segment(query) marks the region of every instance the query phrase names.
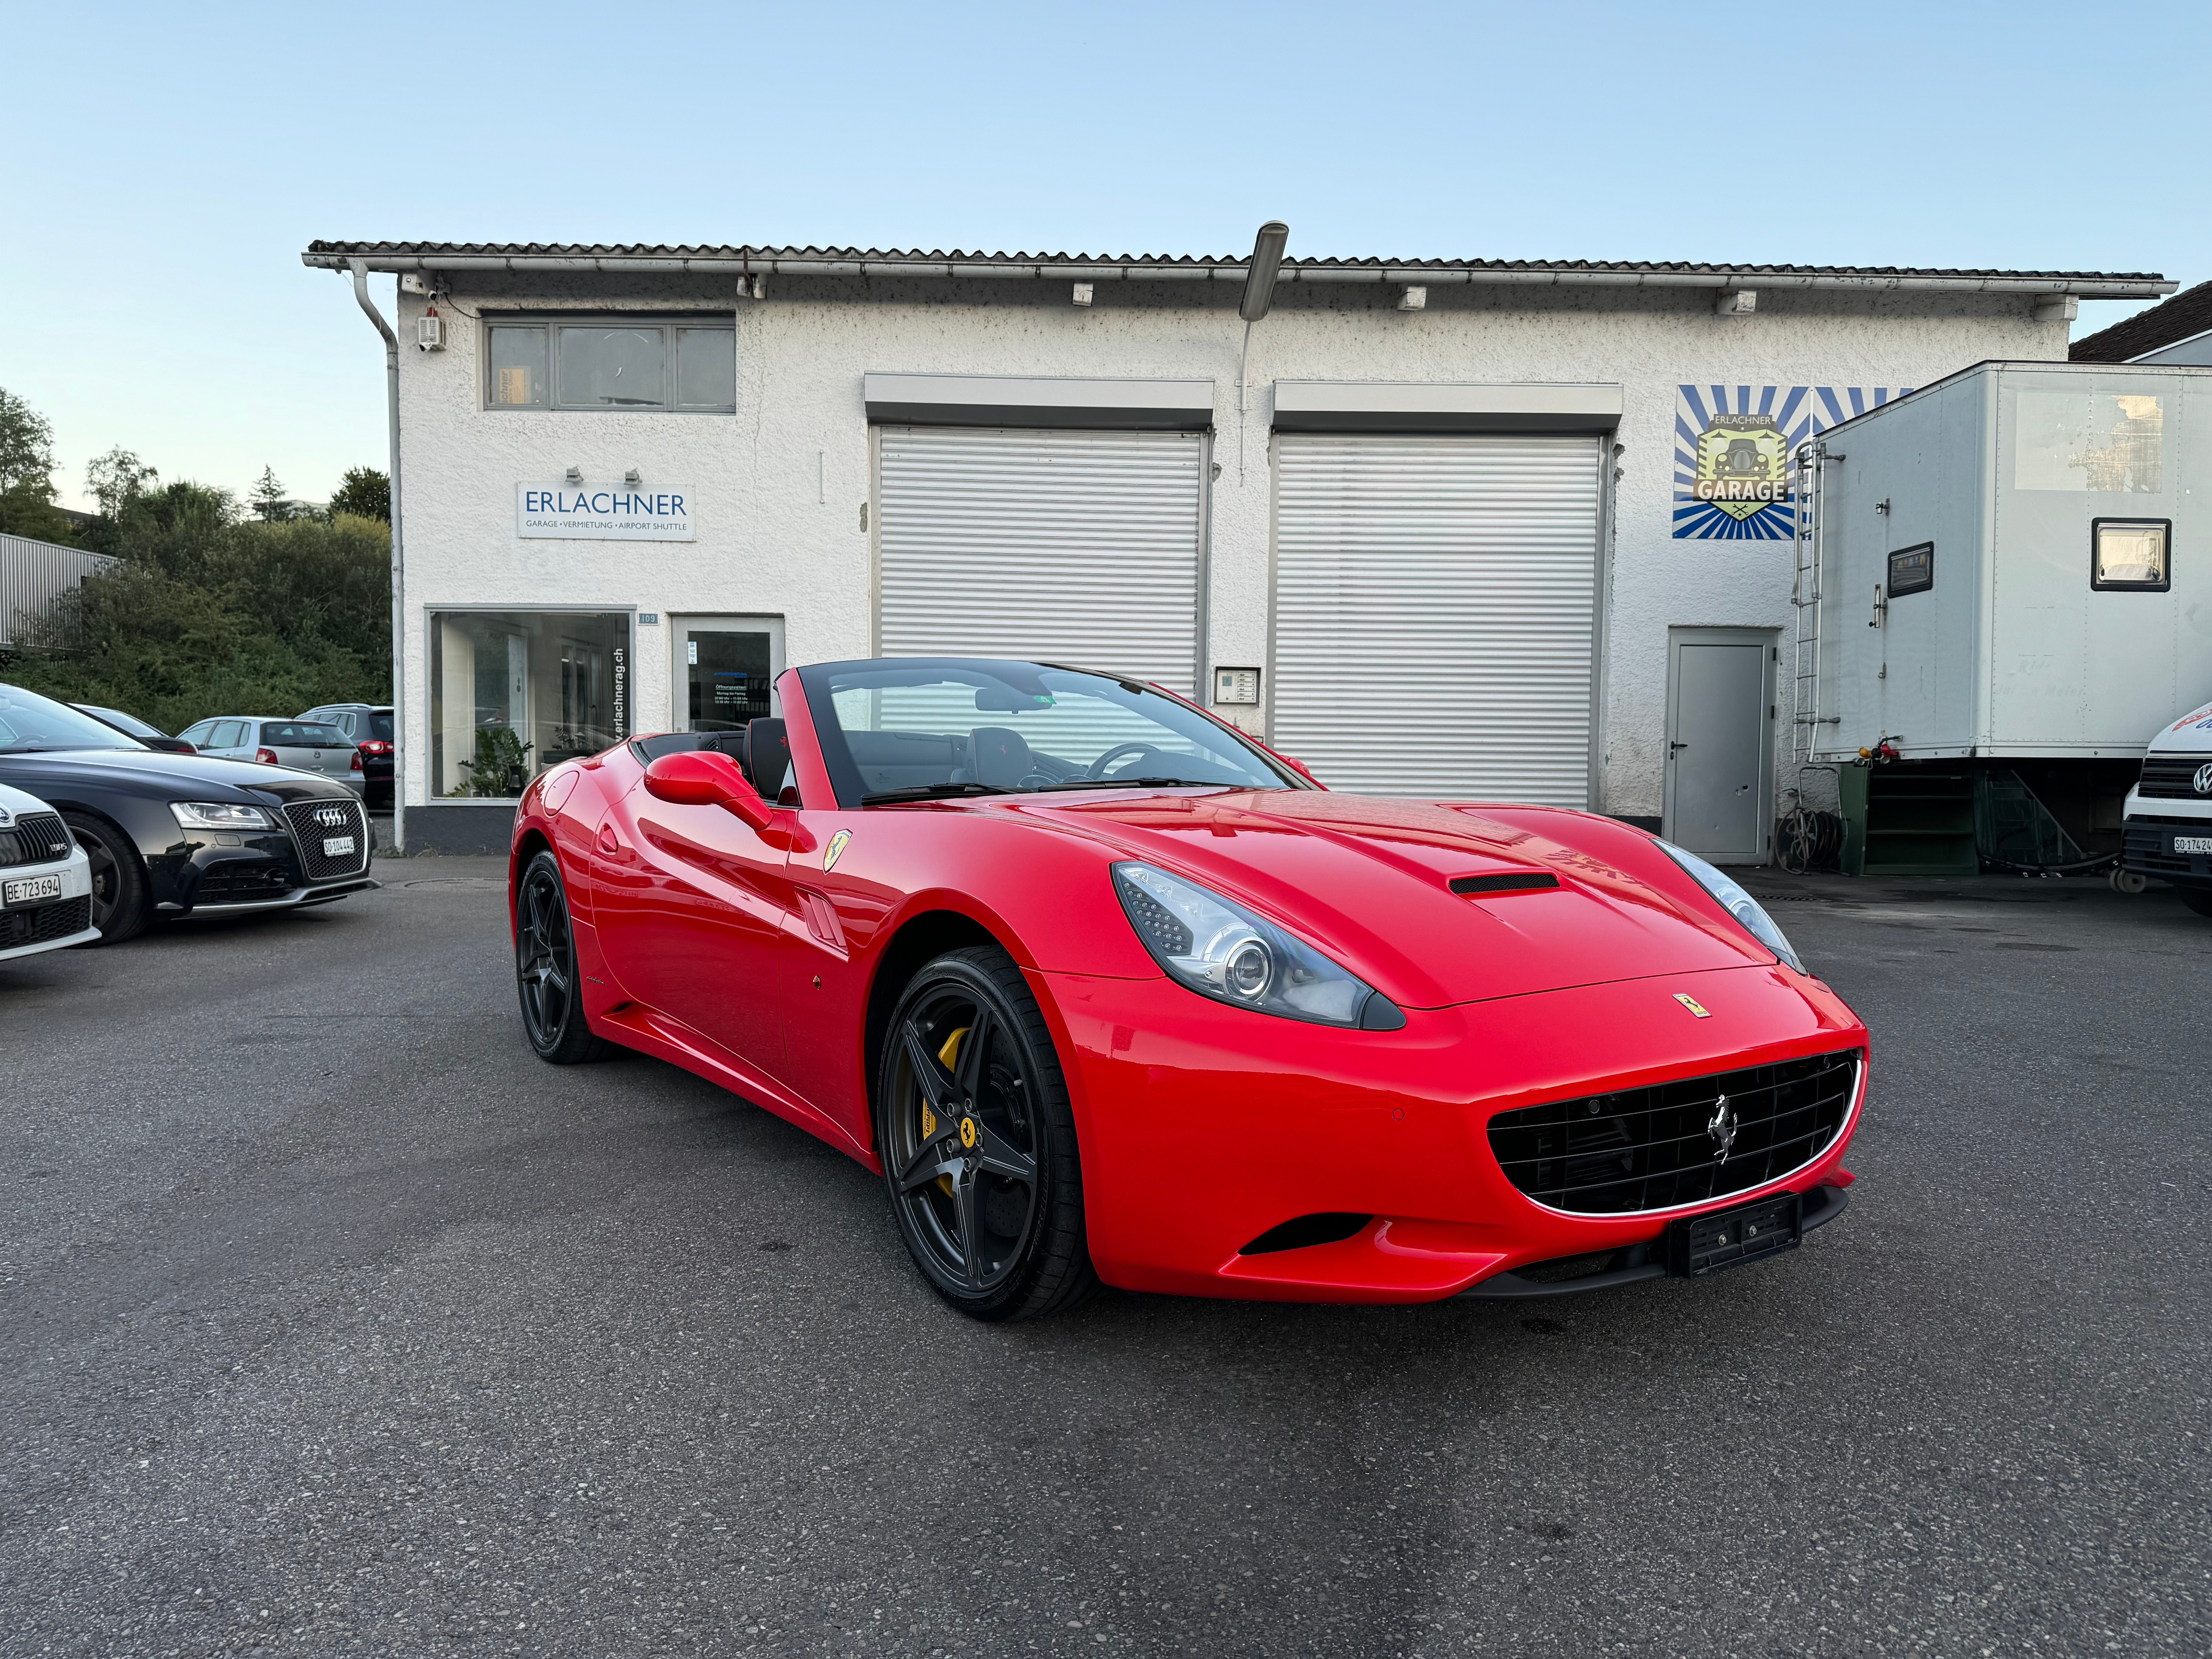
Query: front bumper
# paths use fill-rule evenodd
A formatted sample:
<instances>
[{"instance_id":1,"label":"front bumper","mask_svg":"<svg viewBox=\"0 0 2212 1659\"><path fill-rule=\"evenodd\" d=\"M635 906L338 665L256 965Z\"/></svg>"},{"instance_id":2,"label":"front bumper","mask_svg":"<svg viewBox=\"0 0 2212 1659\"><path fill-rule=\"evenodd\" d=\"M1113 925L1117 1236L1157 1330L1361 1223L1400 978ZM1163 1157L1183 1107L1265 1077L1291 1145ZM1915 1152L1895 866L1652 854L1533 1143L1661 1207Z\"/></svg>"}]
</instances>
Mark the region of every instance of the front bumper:
<instances>
[{"instance_id":1,"label":"front bumper","mask_svg":"<svg viewBox=\"0 0 2212 1659\"><path fill-rule=\"evenodd\" d=\"M2122 868L2185 888L2212 890L2212 851L2177 849L2175 837L2189 841L2212 841L2212 800L2142 796L2131 790L2124 806Z\"/></svg>"},{"instance_id":2,"label":"front bumper","mask_svg":"<svg viewBox=\"0 0 2212 1659\"><path fill-rule=\"evenodd\" d=\"M6 961L97 940L100 934L89 922L91 882L88 860L82 849L73 848L70 858L39 866L10 866L0 869L0 884L53 876L59 878L60 894L52 899L9 906L0 903L0 961Z\"/></svg>"},{"instance_id":3,"label":"front bumper","mask_svg":"<svg viewBox=\"0 0 2212 1659\"><path fill-rule=\"evenodd\" d=\"M1133 981L1037 972L1031 976L1071 1067L1091 1255L1106 1282L1135 1290L1266 1299L1390 1303L1441 1299L1524 1266L1652 1245L1673 1218L1731 1207L1781 1190L1805 1193L1849 1180L1839 1167L1864 1105L1864 1065L1840 1130L1815 1158L1765 1183L1696 1204L1624 1215L1570 1215L1534 1203L1510 1183L1489 1147L1488 1121L1499 1111L1866 1047L1865 1028L1826 987L1779 968L1747 967L1589 986L1409 1014L1401 1032L1348 1032L1220 1007L1164 979ZM1243 1247L1298 1217L1369 1217L1353 1236L1294 1249L1244 1255ZM1694 1018L1677 998L1686 994L1710 1013Z\"/></svg>"}]
</instances>

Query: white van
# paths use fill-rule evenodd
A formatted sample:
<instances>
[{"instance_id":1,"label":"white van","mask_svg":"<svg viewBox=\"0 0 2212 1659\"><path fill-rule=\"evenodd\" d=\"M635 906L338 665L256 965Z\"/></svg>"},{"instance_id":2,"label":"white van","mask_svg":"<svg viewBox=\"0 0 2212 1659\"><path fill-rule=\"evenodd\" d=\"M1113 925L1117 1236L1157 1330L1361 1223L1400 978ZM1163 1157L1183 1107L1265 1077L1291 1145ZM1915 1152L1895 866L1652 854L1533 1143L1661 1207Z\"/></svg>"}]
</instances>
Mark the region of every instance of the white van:
<instances>
[{"instance_id":1,"label":"white van","mask_svg":"<svg viewBox=\"0 0 2212 1659\"><path fill-rule=\"evenodd\" d=\"M2167 881L2181 890L2185 902L2198 914L2212 917L2212 704L2205 704L2177 720L2151 738L2138 783L2127 795L2124 810L2123 872Z\"/></svg>"}]
</instances>

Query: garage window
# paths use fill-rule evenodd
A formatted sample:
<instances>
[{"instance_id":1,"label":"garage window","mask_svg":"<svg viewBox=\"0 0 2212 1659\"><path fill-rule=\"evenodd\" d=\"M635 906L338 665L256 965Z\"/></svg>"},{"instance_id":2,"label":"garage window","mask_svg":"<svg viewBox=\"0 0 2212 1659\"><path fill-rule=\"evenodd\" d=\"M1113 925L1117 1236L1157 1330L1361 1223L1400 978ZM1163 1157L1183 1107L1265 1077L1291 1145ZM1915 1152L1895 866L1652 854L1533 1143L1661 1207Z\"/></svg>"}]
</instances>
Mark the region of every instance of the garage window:
<instances>
[{"instance_id":1,"label":"garage window","mask_svg":"<svg viewBox=\"0 0 2212 1659\"><path fill-rule=\"evenodd\" d=\"M519 797L536 775L563 761L599 753L629 736L629 614L625 613L472 611L434 612L430 618L432 793L442 799L511 799Z\"/></svg>"},{"instance_id":2,"label":"garage window","mask_svg":"<svg viewBox=\"0 0 2212 1659\"><path fill-rule=\"evenodd\" d=\"M488 327L486 406L499 410L641 410L730 414L735 408L734 330L725 323L631 318L492 322Z\"/></svg>"}]
</instances>

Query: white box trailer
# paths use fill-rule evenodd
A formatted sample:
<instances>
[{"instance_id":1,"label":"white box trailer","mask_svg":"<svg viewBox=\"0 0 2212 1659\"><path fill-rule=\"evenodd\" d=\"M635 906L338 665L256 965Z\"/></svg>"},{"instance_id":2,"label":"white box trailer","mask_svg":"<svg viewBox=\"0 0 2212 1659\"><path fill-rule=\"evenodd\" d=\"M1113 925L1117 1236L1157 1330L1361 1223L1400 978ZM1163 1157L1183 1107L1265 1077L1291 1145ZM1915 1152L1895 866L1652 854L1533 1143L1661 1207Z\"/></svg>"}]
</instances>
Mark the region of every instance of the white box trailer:
<instances>
[{"instance_id":1,"label":"white box trailer","mask_svg":"<svg viewBox=\"0 0 2212 1659\"><path fill-rule=\"evenodd\" d=\"M1988 778L2009 769L2051 810L2078 851L2118 836L2119 804L2150 735L2179 710L2212 699L2212 368L1985 362L1832 428L1802 451L1793 714L1799 759L1848 763L1885 738L1905 763L1947 763L1955 781L1984 780L1966 811L1987 808ZM1844 775L1845 818L1863 781ZM1932 842L1882 866L1903 871ZM1954 790L1949 832L1955 836L1961 792ZM1930 836L1944 812L1923 811Z\"/></svg>"}]
</instances>

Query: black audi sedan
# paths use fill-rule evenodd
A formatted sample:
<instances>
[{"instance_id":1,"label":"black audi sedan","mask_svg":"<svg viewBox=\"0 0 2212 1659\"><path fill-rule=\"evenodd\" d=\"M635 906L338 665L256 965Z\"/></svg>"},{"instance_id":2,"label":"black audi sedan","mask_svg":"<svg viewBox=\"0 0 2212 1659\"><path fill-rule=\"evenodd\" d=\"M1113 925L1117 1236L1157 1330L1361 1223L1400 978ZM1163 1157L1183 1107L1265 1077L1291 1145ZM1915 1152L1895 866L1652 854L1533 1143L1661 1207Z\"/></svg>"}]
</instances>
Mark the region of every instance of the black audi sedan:
<instances>
[{"instance_id":1,"label":"black audi sedan","mask_svg":"<svg viewBox=\"0 0 2212 1659\"><path fill-rule=\"evenodd\" d=\"M373 850L368 820L359 797L340 781L262 765L162 752L62 702L0 683L0 780L42 798L58 810L91 862L93 921L105 945L131 938L156 917L240 914L319 904L380 885L368 873Z\"/></svg>"}]
</instances>

